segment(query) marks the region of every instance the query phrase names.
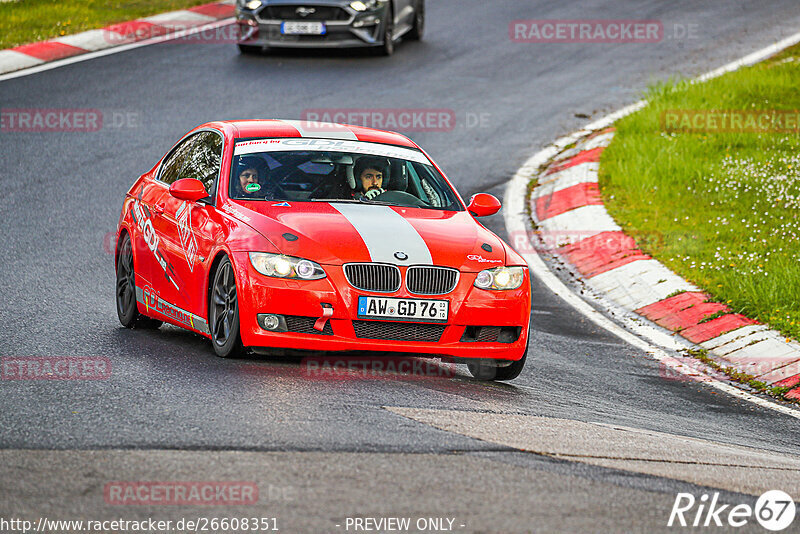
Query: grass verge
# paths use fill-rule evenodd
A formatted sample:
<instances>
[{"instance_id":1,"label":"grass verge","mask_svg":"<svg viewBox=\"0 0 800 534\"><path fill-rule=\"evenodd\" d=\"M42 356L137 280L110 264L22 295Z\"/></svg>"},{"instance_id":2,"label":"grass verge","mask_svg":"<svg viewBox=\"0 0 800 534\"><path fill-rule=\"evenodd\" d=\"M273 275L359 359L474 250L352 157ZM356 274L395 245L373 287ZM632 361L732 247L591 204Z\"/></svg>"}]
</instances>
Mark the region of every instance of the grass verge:
<instances>
[{"instance_id":1,"label":"grass verge","mask_svg":"<svg viewBox=\"0 0 800 534\"><path fill-rule=\"evenodd\" d=\"M610 146L603 152L600 171L600 185L609 213L645 250L674 271L704 289L716 301L727 303L733 309L781 331L785 336L800 339L800 130L800 46L796 46L765 62L698 84L678 80L651 88L646 96L648 106L616 123L617 132ZM776 123L771 110L793 111ZM773 118L766 122L747 122L763 116L762 111ZM743 119L742 123L730 122L733 114ZM754 124L759 131L741 130Z\"/></svg>"},{"instance_id":2,"label":"grass verge","mask_svg":"<svg viewBox=\"0 0 800 534\"><path fill-rule=\"evenodd\" d=\"M63 0L56 2L44 0L13 0L0 3L0 50L33 42L81 32L164 12L182 9L208 3L212 0L133 0L125 1Z\"/></svg>"}]
</instances>

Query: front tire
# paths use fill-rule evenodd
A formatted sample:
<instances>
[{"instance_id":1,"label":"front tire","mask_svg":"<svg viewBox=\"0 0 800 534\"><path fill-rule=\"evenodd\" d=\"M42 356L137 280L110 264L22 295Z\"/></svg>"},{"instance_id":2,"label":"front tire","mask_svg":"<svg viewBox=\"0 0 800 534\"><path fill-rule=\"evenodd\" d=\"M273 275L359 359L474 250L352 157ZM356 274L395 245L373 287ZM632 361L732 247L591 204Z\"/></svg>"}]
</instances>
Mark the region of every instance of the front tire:
<instances>
[{"instance_id":1,"label":"front tire","mask_svg":"<svg viewBox=\"0 0 800 534\"><path fill-rule=\"evenodd\" d=\"M391 56L394 52L394 16L391 4L386 9L386 20L384 26L383 44L379 48L379 54L383 56Z\"/></svg>"},{"instance_id":2,"label":"front tire","mask_svg":"<svg viewBox=\"0 0 800 534\"><path fill-rule=\"evenodd\" d=\"M223 358L236 357L242 355L244 351L240 336L239 314L237 293L235 277L232 264L226 256L217 267L212 284L209 305L209 327L211 335L212 345L216 354Z\"/></svg>"},{"instance_id":3,"label":"front tire","mask_svg":"<svg viewBox=\"0 0 800 534\"><path fill-rule=\"evenodd\" d=\"M415 11L413 26L408 35L410 40L422 40L424 34L425 22L425 5L424 0L418 0L418 2Z\"/></svg>"},{"instance_id":4,"label":"front tire","mask_svg":"<svg viewBox=\"0 0 800 534\"><path fill-rule=\"evenodd\" d=\"M505 367L494 366L490 360L479 360L473 363L468 363L468 369L475 379L489 381L505 381L514 379L518 377L524 367L527 357L528 349L526 348L525 352L520 360L514 362L510 365Z\"/></svg>"},{"instance_id":5,"label":"front tire","mask_svg":"<svg viewBox=\"0 0 800 534\"><path fill-rule=\"evenodd\" d=\"M116 272L116 307L120 323L127 328L159 328L163 322L145 316L139 313L137 305L135 276L131 240L128 234L124 232L119 248Z\"/></svg>"}]
</instances>

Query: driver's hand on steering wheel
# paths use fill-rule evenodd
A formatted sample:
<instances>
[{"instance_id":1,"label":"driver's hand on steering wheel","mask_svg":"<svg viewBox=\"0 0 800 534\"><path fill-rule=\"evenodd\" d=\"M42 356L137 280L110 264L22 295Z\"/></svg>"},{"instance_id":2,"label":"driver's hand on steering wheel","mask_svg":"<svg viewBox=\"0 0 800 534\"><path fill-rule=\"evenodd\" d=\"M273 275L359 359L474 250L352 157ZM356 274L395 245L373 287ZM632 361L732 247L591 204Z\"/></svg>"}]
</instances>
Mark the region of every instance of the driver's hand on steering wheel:
<instances>
[{"instance_id":1,"label":"driver's hand on steering wheel","mask_svg":"<svg viewBox=\"0 0 800 534\"><path fill-rule=\"evenodd\" d=\"M379 195L385 192L384 189L380 188L374 188L376 189L371 189L364 194L365 198L369 200L373 199Z\"/></svg>"}]
</instances>

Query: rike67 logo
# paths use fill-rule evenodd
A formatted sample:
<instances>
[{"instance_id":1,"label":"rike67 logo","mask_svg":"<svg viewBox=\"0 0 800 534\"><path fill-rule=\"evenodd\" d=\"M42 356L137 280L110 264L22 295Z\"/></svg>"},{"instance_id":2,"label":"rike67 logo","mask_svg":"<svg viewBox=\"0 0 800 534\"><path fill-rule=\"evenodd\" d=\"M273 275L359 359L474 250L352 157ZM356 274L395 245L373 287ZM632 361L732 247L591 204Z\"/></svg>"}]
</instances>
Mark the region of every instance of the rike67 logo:
<instances>
[{"instance_id":1,"label":"rike67 logo","mask_svg":"<svg viewBox=\"0 0 800 534\"><path fill-rule=\"evenodd\" d=\"M786 493L780 490L770 490L760 496L753 507L747 504L740 504L733 506L729 504L719 504L719 493L715 492L712 497L704 493L698 500L691 493L679 493L673 505L667 526L696 527L722 526L741 527L747 524L754 518L764 528L770 531L782 531L791 525L796 515L796 507L792 498Z\"/></svg>"}]
</instances>

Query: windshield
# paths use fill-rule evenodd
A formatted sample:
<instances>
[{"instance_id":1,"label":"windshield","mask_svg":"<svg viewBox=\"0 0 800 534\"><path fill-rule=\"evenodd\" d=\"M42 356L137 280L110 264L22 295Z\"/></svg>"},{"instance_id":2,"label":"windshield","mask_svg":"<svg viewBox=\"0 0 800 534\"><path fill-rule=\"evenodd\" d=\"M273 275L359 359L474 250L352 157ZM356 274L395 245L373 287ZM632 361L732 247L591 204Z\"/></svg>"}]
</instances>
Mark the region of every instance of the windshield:
<instances>
[{"instance_id":1,"label":"windshield","mask_svg":"<svg viewBox=\"0 0 800 534\"><path fill-rule=\"evenodd\" d=\"M463 210L456 195L441 175L420 151L407 148L355 141L299 138L238 141L235 147L229 191L230 198L241 200L359 202L458 211Z\"/></svg>"}]
</instances>

